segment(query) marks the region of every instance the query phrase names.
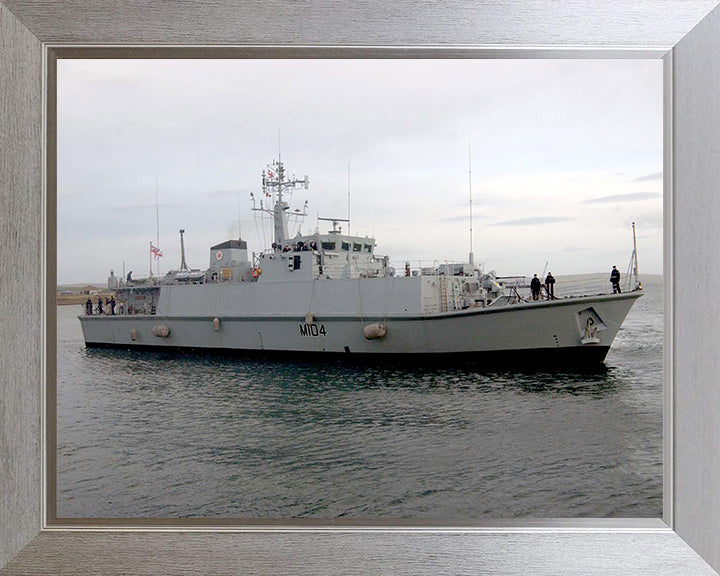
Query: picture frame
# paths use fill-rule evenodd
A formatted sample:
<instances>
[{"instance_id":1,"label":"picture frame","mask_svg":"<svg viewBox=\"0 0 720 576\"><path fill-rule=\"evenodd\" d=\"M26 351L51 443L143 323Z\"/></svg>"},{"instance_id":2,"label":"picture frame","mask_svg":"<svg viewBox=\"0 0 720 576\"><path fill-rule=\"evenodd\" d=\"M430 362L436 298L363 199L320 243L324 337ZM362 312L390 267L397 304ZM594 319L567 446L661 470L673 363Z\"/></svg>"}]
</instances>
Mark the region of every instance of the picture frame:
<instances>
[{"instance_id":1,"label":"picture frame","mask_svg":"<svg viewBox=\"0 0 720 576\"><path fill-rule=\"evenodd\" d=\"M713 269L712 249L719 235L708 216L717 205L714 187L720 168L705 161L720 137L712 129L720 123L720 106L714 97L719 85L720 12L715 1L626 2L599 7L588 1L562 7L550 1L529 7L511 0L491 5L464 1L442 17L435 6L410 1L391 14L388 6L372 2L362 8L348 2L331 12L281 10L276 5L254 6L220 2L153 4L128 2L122 11L111 2L34 6L31 1L3 1L0 9L0 78L0 100L7 115L0 123L4 152L0 181L4 204L0 220L0 274L9 280L0 297L3 342L2 362L3 435L0 439L0 482L5 489L0 494L0 574L47 572L159 573L192 570L205 573L275 572L292 573L525 573L530 565L534 573L711 574L720 567L720 497L711 487L720 483L720 459L712 450L720 438L715 415L720 406L720 390L712 386L720 344L714 341L712 321L697 294L717 287L718 271ZM170 44L191 44L209 52L208 45L238 44L249 57L335 57L362 53L364 57L662 57L665 63L666 122L665 185L666 341L664 518L656 521L546 520L501 521L481 526L444 527L402 526L333 526L331 522L301 526L259 526L219 530L157 525L137 529L77 526L60 528L47 523L44 429L55 425L53 413L44 411L44 382L53 380L53 345L44 325L54 304L54 290L50 290L54 263L45 257L46 242L52 242L52 206L46 205L42 192L55 184L46 180L45 163L55 157L54 140L42 130L51 99L44 82L55 50L101 50L103 45L131 45L141 57L148 43L160 44L153 56L174 51ZM279 15L282 34L266 25ZM362 25L350 26L357 16L368 17ZM402 17L414 14L413 27ZM679 290L681 281L693 290Z\"/></svg>"}]
</instances>

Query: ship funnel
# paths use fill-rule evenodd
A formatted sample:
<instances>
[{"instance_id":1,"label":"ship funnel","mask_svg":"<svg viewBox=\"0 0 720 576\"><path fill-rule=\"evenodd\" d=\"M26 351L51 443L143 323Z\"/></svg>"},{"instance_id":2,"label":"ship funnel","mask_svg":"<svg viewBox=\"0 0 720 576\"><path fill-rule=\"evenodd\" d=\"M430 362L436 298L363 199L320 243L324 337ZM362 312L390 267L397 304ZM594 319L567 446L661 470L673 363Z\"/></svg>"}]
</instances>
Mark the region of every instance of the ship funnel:
<instances>
[{"instance_id":1,"label":"ship funnel","mask_svg":"<svg viewBox=\"0 0 720 576\"><path fill-rule=\"evenodd\" d=\"M181 261L180 270L188 270L185 259L184 241L183 236L185 232L184 228L179 230L180 235L181 249Z\"/></svg>"}]
</instances>

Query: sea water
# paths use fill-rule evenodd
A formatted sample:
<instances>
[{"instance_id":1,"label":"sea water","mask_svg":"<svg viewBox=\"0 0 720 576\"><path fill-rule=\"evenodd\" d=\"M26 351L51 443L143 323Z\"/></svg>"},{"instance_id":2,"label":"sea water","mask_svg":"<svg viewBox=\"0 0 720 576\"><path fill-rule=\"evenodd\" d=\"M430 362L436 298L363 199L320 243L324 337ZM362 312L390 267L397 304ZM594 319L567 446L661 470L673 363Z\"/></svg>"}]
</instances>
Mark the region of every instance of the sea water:
<instances>
[{"instance_id":1,"label":"sea water","mask_svg":"<svg viewBox=\"0 0 720 576\"><path fill-rule=\"evenodd\" d=\"M383 519L403 518L463 520L526 517L660 517L662 513L662 403L663 353L662 278L644 278L644 296L637 301L618 334L603 367L589 372L486 370L477 367L365 366L334 362L282 361L176 353L85 349L78 319L81 306L58 306L57 517L358 518Z\"/></svg>"}]
</instances>

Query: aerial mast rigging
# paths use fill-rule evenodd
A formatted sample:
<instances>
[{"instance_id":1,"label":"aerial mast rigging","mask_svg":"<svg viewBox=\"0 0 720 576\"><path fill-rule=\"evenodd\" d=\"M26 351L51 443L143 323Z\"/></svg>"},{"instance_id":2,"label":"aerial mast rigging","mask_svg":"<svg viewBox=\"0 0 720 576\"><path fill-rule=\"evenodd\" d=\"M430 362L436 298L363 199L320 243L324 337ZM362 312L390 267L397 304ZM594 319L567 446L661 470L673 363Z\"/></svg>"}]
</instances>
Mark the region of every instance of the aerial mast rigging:
<instances>
[{"instance_id":1,"label":"aerial mast rigging","mask_svg":"<svg viewBox=\"0 0 720 576\"><path fill-rule=\"evenodd\" d=\"M285 212L289 209L289 205L284 199L283 195L301 186L307 190L309 186L309 179L307 175L301 180L294 177L286 181L286 174L284 166L281 160L276 160L262 172L262 192L265 198L269 198L273 202L272 207L264 207L261 199L259 209L255 205L255 199L252 193L253 205L252 210L259 211L272 216L274 224L274 244L279 248L288 238L288 217ZM305 209L301 212L297 212L294 216L301 217L306 216Z\"/></svg>"}]
</instances>

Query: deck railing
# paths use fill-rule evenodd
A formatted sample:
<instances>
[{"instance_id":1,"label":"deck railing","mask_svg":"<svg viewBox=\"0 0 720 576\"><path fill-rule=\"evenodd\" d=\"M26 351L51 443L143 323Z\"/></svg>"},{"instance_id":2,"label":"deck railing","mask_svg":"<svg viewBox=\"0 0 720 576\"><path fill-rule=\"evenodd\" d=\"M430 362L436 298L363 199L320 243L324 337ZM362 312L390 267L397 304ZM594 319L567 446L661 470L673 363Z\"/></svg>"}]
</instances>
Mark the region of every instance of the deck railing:
<instances>
[{"instance_id":1,"label":"deck railing","mask_svg":"<svg viewBox=\"0 0 720 576\"><path fill-rule=\"evenodd\" d=\"M557 279L554 290L554 294L556 298L573 297L589 295L594 295L607 294L612 292L612 286L608 279L603 277L595 278L561 280Z\"/></svg>"}]
</instances>

